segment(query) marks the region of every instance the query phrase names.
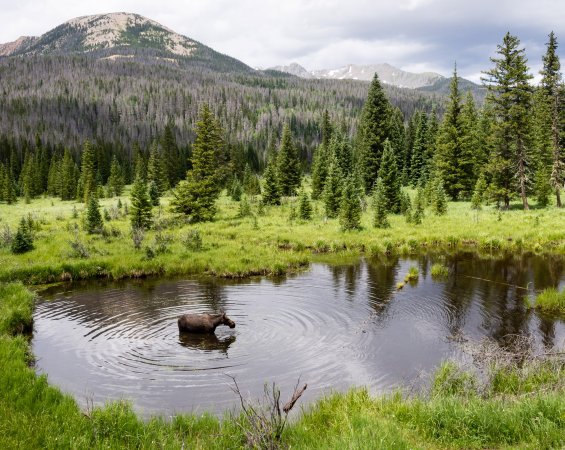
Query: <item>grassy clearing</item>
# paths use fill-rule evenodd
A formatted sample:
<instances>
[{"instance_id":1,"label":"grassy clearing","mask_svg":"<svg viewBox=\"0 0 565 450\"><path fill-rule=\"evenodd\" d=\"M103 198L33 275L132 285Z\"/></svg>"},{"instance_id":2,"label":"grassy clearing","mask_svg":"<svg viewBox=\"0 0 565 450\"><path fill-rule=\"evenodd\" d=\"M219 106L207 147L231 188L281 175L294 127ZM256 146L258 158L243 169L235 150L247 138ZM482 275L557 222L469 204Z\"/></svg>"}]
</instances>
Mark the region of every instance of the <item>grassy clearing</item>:
<instances>
[{"instance_id":1,"label":"grassy clearing","mask_svg":"<svg viewBox=\"0 0 565 450\"><path fill-rule=\"evenodd\" d=\"M533 360L525 364L505 363L487 364L488 374L480 378L452 363L443 364L434 376L430 393L407 398L400 393L374 398L363 389L332 395L322 399L302 413L286 429L278 446L305 449L380 448L384 449L503 448L562 448L565 444L565 360ZM105 448L231 449L246 448L246 441L241 425L246 423L243 416L227 416L222 420L210 416L179 415L170 420L155 418L145 422L138 418L127 403L114 403L82 412L72 398L49 386L45 376L38 377L29 366L31 356L27 338L19 333L30 320L34 296L20 283L0 287L0 437L0 448L74 448L78 449Z\"/></svg>"},{"instance_id":2,"label":"grassy clearing","mask_svg":"<svg viewBox=\"0 0 565 450\"><path fill-rule=\"evenodd\" d=\"M537 297L534 302L531 302L535 307L543 311L560 314L565 316L565 291L560 291L554 288L548 288L541 292Z\"/></svg>"},{"instance_id":3,"label":"grassy clearing","mask_svg":"<svg viewBox=\"0 0 565 450\"><path fill-rule=\"evenodd\" d=\"M289 217L294 200L289 199L280 207L266 207L261 213L257 199L251 202L252 216L239 218L239 204L224 196L218 201L218 214L214 223L190 224L168 212L169 197L162 200L163 207L154 209L155 227L147 232L139 249L134 248L128 217L116 209L118 198L101 200L101 209L114 219L105 222L106 235L87 235L83 229L84 204L47 198L32 200L31 204L0 205L0 281L22 280L28 285L98 277L121 278L154 275L184 275L201 273L227 277L278 274L299 270L314 260L340 259L362 255L378 255L395 253L405 255L431 250L450 251L464 249L486 254L531 252L565 254L565 210L554 208L525 211L515 209L501 213L488 207L479 212L472 211L468 202L449 203L448 215L437 217L428 212L420 225L407 224L403 216L389 216L391 229L376 229L372 227L372 211L366 210L362 217L362 231L341 232L338 219L325 219L321 202L314 202L314 217L310 222L290 221ZM35 250L21 255L13 255L3 239L7 227L14 233L20 218L31 214L36 221ZM203 246L196 251L190 244L189 233L199 232ZM120 200L124 205L129 202L127 192ZM79 217L72 217L76 208Z\"/></svg>"}]
</instances>

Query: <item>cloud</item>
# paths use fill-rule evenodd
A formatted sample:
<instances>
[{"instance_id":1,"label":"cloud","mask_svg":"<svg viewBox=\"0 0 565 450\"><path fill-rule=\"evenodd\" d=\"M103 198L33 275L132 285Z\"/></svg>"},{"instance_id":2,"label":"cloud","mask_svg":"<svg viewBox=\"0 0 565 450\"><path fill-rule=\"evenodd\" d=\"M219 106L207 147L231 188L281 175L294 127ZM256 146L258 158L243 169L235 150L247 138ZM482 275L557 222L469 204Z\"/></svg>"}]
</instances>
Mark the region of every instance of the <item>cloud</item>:
<instances>
[{"instance_id":1,"label":"cloud","mask_svg":"<svg viewBox=\"0 0 565 450\"><path fill-rule=\"evenodd\" d=\"M0 0L3 22L0 32L0 42L12 41L21 35L38 35L75 16L116 11L135 12L153 19L174 30L239 59L254 67L266 67L296 61L309 68L331 68L348 63L376 63L387 62L409 70L436 71L448 75L457 61L460 75L476 79L477 74L491 66L490 59L507 30L518 36L527 50L532 72L537 72L550 30L565 41L565 2L550 0L527 1L523 0L477 0L473 2L448 0L397 0L393 2L376 2L372 0L288 0L284 2L277 0L193 0L189 1L105 0L76 2L68 0L18 1Z\"/></svg>"}]
</instances>

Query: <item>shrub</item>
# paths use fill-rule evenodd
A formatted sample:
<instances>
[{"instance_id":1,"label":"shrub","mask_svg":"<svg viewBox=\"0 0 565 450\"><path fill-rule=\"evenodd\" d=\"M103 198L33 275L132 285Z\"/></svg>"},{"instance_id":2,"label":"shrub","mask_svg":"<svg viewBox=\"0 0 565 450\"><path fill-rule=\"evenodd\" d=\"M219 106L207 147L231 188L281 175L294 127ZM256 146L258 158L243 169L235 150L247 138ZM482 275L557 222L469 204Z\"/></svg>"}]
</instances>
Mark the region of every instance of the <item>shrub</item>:
<instances>
[{"instance_id":1,"label":"shrub","mask_svg":"<svg viewBox=\"0 0 565 450\"><path fill-rule=\"evenodd\" d=\"M33 249L33 237L29 226L29 222L24 218L22 218L16 234L11 244L11 249L12 253L17 254L24 253Z\"/></svg>"},{"instance_id":2,"label":"shrub","mask_svg":"<svg viewBox=\"0 0 565 450\"><path fill-rule=\"evenodd\" d=\"M189 231L181 240L184 246L187 250L194 251L201 251L203 242L201 235L198 229L189 230Z\"/></svg>"}]
</instances>

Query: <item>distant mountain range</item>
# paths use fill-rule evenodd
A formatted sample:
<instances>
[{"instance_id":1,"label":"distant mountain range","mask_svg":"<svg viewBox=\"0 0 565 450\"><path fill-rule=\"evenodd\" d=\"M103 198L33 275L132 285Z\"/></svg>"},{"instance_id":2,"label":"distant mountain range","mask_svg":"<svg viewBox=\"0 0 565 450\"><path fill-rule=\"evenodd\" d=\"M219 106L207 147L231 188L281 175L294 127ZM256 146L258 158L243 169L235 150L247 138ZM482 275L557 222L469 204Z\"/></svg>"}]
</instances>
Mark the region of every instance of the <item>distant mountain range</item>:
<instances>
[{"instance_id":1,"label":"distant mountain range","mask_svg":"<svg viewBox=\"0 0 565 450\"><path fill-rule=\"evenodd\" d=\"M444 93L446 85L448 87L451 79L434 72L413 73L402 70L386 63L370 65L357 65L351 64L334 69L325 69L309 71L299 64L293 63L287 66L276 66L269 69L294 75L302 78L311 79L343 79L367 81L371 81L376 72L382 82L391 85L404 88L432 91L440 90ZM461 86L463 90L481 90L480 86L468 80L462 79Z\"/></svg>"}]
</instances>

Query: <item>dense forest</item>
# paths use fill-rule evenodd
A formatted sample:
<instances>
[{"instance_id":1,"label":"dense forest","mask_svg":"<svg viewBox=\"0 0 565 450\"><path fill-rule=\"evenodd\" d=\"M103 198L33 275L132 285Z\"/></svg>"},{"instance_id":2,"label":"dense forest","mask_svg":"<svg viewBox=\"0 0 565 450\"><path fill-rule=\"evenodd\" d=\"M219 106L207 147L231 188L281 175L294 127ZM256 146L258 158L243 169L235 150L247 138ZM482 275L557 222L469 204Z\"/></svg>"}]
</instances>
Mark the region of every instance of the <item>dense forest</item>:
<instances>
[{"instance_id":1,"label":"dense forest","mask_svg":"<svg viewBox=\"0 0 565 450\"><path fill-rule=\"evenodd\" d=\"M451 79L448 97L386 86L376 76L371 84L339 80L305 80L277 73L212 71L198 65L192 67L175 62L143 58L131 61L96 59L90 56L41 56L6 58L0 61L1 96L0 125L0 200L13 203L19 195L28 199L44 194L87 201L91 191L100 196L120 194L124 184L140 179L151 186L154 200L187 177L175 192L179 212L193 214L195 210L177 197L195 195L186 185L214 181L204 189L217 196L222 187L237 193L239 184L252 196L260 191L255 173L264 172L263 200L267 204L279 204L280 197L298 194L302 173L312 173L312 198L324 198L328 217L335 217L345 204L357 204L363 193L374 196L374 203L388 213L404 212L412 206L400 186L418 187L415 204L435 202L438 213L447 199L471 199L475 208L489 200L506 209L517 195L528 209L528 195L535 194L539 206L547 205L552 190L560 207L560 189L563 184L563 145L564 99L556 37L551 32L543 60L542 83L533 87L524 51L517 37L507 34L492 61L493 67L485 73L486 101L480 105L470 91L464 95L456 69ZM212 143L197 130L214 130Z\"/></svg>"}]
</instances>

